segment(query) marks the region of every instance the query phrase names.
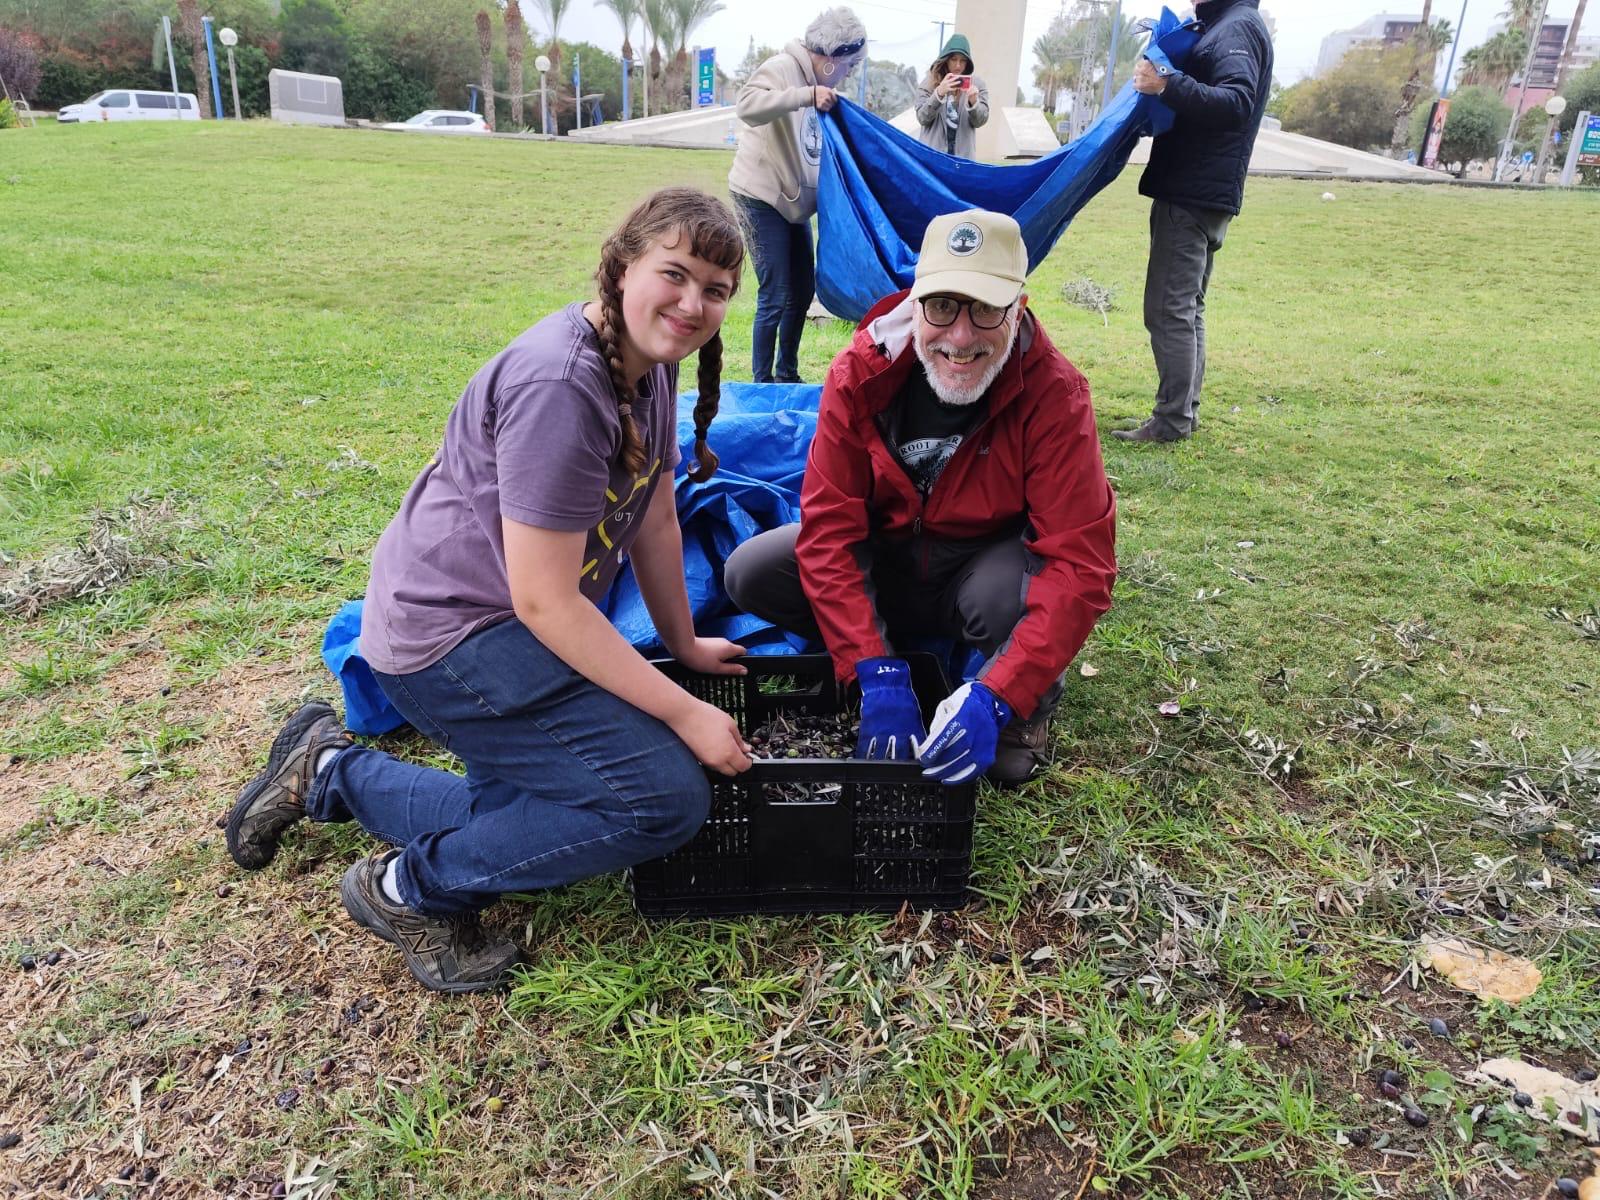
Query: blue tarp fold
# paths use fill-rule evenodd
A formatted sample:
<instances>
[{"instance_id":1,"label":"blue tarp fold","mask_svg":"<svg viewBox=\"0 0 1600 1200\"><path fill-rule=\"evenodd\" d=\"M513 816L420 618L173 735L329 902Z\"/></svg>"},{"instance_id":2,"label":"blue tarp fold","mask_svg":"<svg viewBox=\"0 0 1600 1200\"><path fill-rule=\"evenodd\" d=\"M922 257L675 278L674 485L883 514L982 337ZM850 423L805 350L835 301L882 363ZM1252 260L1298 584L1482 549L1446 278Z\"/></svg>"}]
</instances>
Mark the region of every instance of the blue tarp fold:
<instances>
[{"instance_id":1,"label":"blue tarp fold","mask_svg":"<svg viewBox=\"0 0 1600 1200\"><path fill-rule=\"evenodd\" d=\"M1169 129L1174 115L1159 99L1135 93L1129 83L1117 95L1081 137L1053 153L1025 165L991 165L952 157L922 144L842 98L823 122L823 149L818 196L819 243L817 269L817 295L832 313L857 322L878 299L910 286L925 227L938 214L975 208L1009 213L1019 221L1028 250L1030 271L1044 259L1076 213L1120 173L1140 136ZM1164 8L1144 52L1158 63L1181 67L1199 36L1198 26Z\"/></svg>"}]
</instances>

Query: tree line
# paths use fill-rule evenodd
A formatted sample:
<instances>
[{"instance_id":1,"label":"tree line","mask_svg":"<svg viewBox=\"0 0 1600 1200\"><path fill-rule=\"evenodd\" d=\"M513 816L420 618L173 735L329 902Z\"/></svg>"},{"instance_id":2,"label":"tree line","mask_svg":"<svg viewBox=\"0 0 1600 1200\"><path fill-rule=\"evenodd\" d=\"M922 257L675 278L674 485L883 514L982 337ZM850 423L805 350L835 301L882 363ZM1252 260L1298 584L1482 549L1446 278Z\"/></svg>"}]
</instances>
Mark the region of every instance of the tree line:
<instances>
[{"instance_id":1,"label":"tree line","mask_svg":"<svg viewBox=\"0 0 1600 1200\"><path fill-rule=\"evenodd\" d=\"M207 16L240 35L234 53L242 112L247 116L264 116L269 108L267 74L273 67L340 77L348 117L398 120L429 107L466 108L476 87L485 116L502 129L538 128L540 116L535 58L543 53L552 61L547 81L553 131L569 129L577 119L571 67L579 59L584 95L597 95L606 120L622 116L622 58L644 58L644 70L636 67L629 107L632 117L680 110L690 105L690 40L706 19L723 8L721 0L597 0L619 23L615 49L561 39L561 24L573 9L572 0L247 0L0 0L0 74L37 109L54 109L110 87L169 88L170 78L160 26L162 16L172 17L179 90L194 91L210 114L209 73L199 18ZM216 47L225 106L231 108L222 48Z\"/></svg>"},{"instance_id":2,"label":"tree line","mask_svg":"<svg viewBox=\"0 0 1600 1200\"><path fill-rule=\"evenodd\" d=\"M1448 20L1431 21L1431 0L1425 0L1422 17L1409 40L1398 46L1357 44L1330 71L1287 88L1275 88L1268 111L1281 121L1284 129L1359 149L1391 153L1397 157L1421 145L1431 104L1438 94L1432 83L1438 55L1448 48L1454 35ZM1442 161L1459 163L1496 157L1513 113L1503 97L1508 85L1521 73L1539 18L1540 0L1508 0L1506 28L1460 57L1458 87L1451 95L1440 154ZM1556 88L1569 102L1561 118L1549 120L1540 108L1526 112L1514 134L1513 151L1539 151L1551 129L1570 134L1579 109L1600 110L1600 65L1573 74L1568 70L1587 2L1581 0L1571 23Z\"/></svg>"}]
</instances>

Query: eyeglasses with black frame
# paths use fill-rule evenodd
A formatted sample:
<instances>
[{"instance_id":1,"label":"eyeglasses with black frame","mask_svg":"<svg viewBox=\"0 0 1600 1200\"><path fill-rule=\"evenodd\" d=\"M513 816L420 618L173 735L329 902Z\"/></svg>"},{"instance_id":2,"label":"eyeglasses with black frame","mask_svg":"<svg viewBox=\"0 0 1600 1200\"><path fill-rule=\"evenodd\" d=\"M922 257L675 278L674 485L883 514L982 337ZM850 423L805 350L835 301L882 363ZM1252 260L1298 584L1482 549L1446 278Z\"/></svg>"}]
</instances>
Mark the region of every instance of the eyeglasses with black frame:
<instances>
[{"instance_id":1,"label":"eyeglasses with black frame","mask_svg":"<svg viewBox=\"0 0 1600 1200\"><path fill-rule=\"evenodd\" d=\"M963 309L967 309L973 326L980 329L989 330L1000 327L1004 322L1012 306L999 307L976 300L964 300L944 295L934 295L921 298L920 302L925 319L935 327L947 327L954 324Z\"/></svg>"}]
</instances>

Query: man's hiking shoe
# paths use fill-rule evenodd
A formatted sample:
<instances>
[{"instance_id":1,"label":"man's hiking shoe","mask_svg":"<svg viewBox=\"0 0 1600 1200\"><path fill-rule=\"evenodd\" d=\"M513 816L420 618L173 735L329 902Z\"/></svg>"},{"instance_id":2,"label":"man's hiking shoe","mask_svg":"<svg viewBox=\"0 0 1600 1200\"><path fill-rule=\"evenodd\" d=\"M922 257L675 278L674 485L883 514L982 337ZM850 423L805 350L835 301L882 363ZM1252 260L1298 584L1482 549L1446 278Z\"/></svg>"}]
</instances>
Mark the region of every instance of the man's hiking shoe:
<instances>
[{"instance_id":1,"label":"man's hiking shoe","mask_svg":"<svg viewBox=\"0 0 1600 1200\"><path fill-rule=\"evenodd\" d=\"M319 701L305 704L290 717L274 739L266 767L242 789L226 823L226 841L231 857L243 868L254 870L266 866L273 857L284 832L305 815L304 802L319 757L325 750L349 748L352 744L329 705Z\"/></svg>"},{"instance_id":2,"label":"man's hiking shoe","mask_svg":"<svg viewBox=\"0 0 1600 1200\"><path fill-rule=\"evenodd\" d=\"M997 742L995 761L988 770L987 778L999 787L1017 787L1028 781L1046 761L1049 744L1048 726L1050 713L1042 710L1028 720L1014 719L1001 730Z\"/></svg>"},{"instance_id":3,"label":"man's hiking shoe","mask_svg":"<svg viewBox=\"0 0 1600 1200\"><path fill-rule=\"evenodd\" d=\"M452 994L491 990L508 983L508 971L520 961L520 951L512 942L491 942L486 938L475 912L441 917L429 916L389 901L382 888L382 875L399 850L381 850L349 867L339 888L346 911L357 924L399 947L414 978L431 990Z\"/></svg>"}]
</instances>

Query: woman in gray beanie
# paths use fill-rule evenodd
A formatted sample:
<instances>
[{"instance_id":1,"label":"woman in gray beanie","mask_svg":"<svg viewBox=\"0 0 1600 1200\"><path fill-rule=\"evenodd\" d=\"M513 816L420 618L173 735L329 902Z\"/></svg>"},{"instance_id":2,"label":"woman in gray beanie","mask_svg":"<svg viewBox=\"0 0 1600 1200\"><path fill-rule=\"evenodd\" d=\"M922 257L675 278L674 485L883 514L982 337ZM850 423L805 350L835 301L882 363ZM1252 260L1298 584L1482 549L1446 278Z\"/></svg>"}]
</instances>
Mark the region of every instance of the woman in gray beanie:
<instances>
[{"instance_id":1,"label":"woman in gray beanie","mask_svg":"<svg viewBox=\"0 0 1600 1200\"><path fill-rule=\"evenodd\" d=\"M990 114L989 94L983 80L974 74L970 43L964 35L956 34L950 37L917 90L914 107L921 128L920 141L943 152L969 159L976 158L976 129L986 123Z\"/></svg>"},{"instance_id":2,"label":"woman in gray beanie","mask_svg":"<svg viewBox=\"0 0 1600 1200\"><path fill-rule=\"evenodd\" d=\"M753 331L753 379L757 382L798 382L798 348L816 282L810 223L816 211L816 194L821 151L820 112L828 112L837 101L835 89L866 52L866 30L850 8L836 7L823 12L807 28L804 35L761 64L737 96L736 111L744 125L729 178L729 189L743 219L758 281L757 307Z\"/></svg>"}]
</instances>

